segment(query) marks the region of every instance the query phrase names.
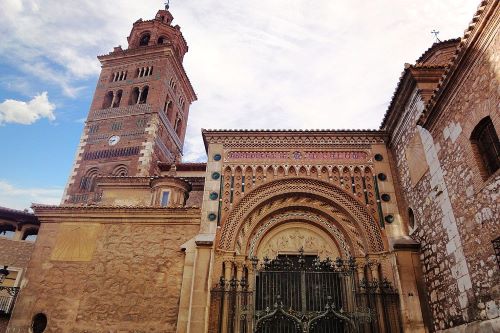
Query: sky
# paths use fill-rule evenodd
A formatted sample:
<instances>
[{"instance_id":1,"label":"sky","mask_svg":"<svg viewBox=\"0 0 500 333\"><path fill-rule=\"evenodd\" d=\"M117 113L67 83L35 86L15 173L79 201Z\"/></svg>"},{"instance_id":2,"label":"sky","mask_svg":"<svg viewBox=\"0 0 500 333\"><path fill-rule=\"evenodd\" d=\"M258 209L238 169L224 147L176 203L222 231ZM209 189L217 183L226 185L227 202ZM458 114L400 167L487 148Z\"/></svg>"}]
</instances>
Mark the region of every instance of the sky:
<instances>
[{"instance_id":1,"label":"sky","mask_svg":"<svg viewBox=\"0 0 500 333\"><path fill-rule=\"evenodd\" d=\"M272 0L260 1L238 0L172 0L170 9L189 46L184 65L199 99L191 106L184 151L184 162L204 161L206 157L201 136L201 129L346 129L378 129L406 63L412 63L436 41L430 31L437 29L441 40L463 36L480 0L313 0ZM32 203L58 204L69 175L100 70L96 55L109 53L117 45L127 46L126 39L134 22L139 18L152 19L163 5L163 1L143 0L100 1L96 0L0 0L0 206L21 209L29 208Z\"/></svg>"}]
</instances>

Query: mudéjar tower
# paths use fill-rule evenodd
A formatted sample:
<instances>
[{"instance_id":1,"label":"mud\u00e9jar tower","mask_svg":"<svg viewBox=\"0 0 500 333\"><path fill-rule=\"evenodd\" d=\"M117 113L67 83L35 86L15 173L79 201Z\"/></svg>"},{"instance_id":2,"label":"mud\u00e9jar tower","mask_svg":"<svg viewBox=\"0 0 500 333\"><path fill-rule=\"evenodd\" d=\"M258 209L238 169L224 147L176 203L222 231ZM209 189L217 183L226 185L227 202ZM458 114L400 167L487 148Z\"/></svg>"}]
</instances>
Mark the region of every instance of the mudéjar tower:
<instances>
[{"instance_id":1,"label":"mud\u00e9jar tower","mask_svg":"<svg viewBox=\"0 0 500 333\"><path fill-rule=\"evenodd\" d=\"M178 25L172 25L173 17L166 6L165 10L159 10L154 19L145 21L141 19L135 22L128 38L128 48L116 47L111 53L98 57L102 68L67 186L62 200L62 204L88 204L100 198L95 188L95 180L97 176L151 176L158 173L157 167L159 162L172 163L181 159L190 105L197 98L182 64L184 56L189 49Z\"/></svg>"}]
</instances>

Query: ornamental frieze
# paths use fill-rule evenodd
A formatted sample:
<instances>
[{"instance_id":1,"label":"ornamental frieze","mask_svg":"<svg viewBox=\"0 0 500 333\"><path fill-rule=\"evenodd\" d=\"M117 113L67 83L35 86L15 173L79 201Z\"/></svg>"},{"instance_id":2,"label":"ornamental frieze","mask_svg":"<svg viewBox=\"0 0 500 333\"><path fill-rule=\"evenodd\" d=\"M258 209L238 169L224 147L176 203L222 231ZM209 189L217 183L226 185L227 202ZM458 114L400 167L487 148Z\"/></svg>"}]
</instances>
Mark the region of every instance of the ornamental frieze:
<instances>
[{"instance_id":1,"label":"ornamental frieze","mask_svg":"<svg viewBox=\"0 0 500 333\"><path fill-rule=\"evenodd\" d=\"M347 161L354 162L372 162L370 154L366 151L358 150L338 150L334 151L322 150L304 150L274 151L254 150L250 151L238 150L231 150L226 153L223 161L227 162L264 160L267 161L278 161L282 162L291 161L326 162L336 161L343 162Z\"/></svg>"}]
</instances>

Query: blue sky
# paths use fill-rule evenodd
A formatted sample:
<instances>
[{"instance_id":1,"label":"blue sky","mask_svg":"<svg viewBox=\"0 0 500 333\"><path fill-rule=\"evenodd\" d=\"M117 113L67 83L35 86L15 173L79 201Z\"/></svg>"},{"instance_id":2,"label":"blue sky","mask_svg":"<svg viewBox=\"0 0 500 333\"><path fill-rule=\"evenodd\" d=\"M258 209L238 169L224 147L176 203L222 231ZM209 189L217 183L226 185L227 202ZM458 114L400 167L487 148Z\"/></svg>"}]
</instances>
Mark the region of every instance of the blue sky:
<instances>
[{"instance_id":1,"label":"blue sky","mask_svg":"<svg viewBox=\"0 0 500 333\"><path fill-rule=\"evenodd\" d=\"M472 18L479 0L380 0L366 1L314 0L270 0L263 2L240 0L174 0L170 6L176 23L180 25L190 47L184 63L199 99L191 108L185 147L184 161L204 160L204 151L199 128L377 128L385 112L405 63L412 63L434 42L430 30L439 29L441 39L460 37ZM108 53L116 45L125 46L133 22L139 18L151 19L162 5L162 1L130 0L105 2L94 0L67 1L53 0L0 0L0 123L0 205L20 209L29 207L31 203L58 203L68 177L100 69L96 55Z\"/></svg>"}]
</instances>

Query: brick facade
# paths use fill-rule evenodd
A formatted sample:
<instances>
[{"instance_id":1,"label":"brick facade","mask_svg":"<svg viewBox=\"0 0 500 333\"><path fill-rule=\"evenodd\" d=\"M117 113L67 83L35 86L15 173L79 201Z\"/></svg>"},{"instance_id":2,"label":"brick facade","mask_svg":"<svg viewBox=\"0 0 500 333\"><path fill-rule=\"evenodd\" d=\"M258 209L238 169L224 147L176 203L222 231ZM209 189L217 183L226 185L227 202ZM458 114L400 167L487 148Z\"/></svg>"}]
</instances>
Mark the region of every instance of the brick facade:
<instances>
[{"instance_id":1,"label":"brick facade","mask_svg":"<svg viewBox=\"0 0 500 333\"><path fill-rule=\"evenodd\" d=\"M499 328L500 276L491 241L499 236L500 224L499 196L500 176L499 171L484 180L479 166L480 160L475 154L470 140L472 131L482 118L487 116L491 118L497 133L500 134L500 101L498 76L500 55L500 41L498 21L498 2L483 3L471 26L452 60L452 54L447 61L456 60L446 74L446 80L440 83L439 97L435 95L427 106L419 90L415 90L400 108L404 110L396 125L391 128L393 135L391 144L400 180L405 206L413 210L415 217L415 227L410 229L410 235L422 245L421 257L433 320L433 327L436 331L457 328L478 329L471 323L498 319L490 325ZM419 162L411 158L420 152L424 159ZM490 327L483 327L480 331L489 331ZM420 126L415 126L420 118ZM394 107L393 114L398 111Z\"/></svg>"}]
</instances>

